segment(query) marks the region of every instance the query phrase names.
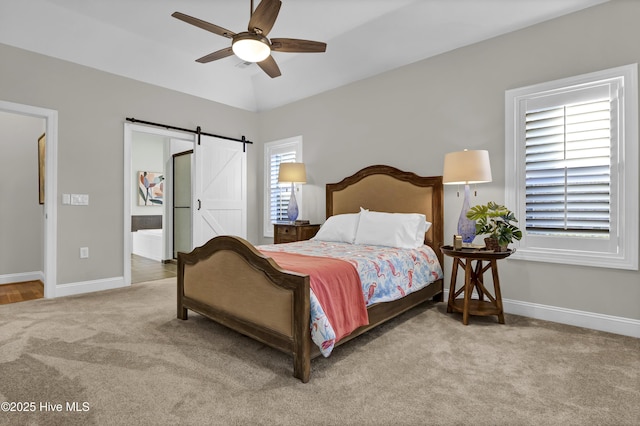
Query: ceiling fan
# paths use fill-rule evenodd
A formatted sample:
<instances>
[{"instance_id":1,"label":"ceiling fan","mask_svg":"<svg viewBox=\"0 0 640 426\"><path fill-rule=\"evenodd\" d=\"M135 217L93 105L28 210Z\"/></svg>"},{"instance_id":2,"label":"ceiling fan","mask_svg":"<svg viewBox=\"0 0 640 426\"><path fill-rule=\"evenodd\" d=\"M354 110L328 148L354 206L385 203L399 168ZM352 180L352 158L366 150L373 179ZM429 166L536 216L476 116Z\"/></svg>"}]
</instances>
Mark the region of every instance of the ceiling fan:
<instances>
[{"instance_id":1,"label":"ceiling fan","mask_svg":"<svg viewBox=\"0 0 640 426\"><path fill-rule=\"evenodd\" d=\"M248 62L255 62L267 74L272 78L282 75L277 64L271 55L271 51L297 53L320 53L326 51L326 43L306 40L286 38L274 38L270 40L266 37L271 30L275 22L282 4L281 0L262 0L254 11L253 6L253 0L250 2L251 13L247 31L235 33L219 26L179 12L174 12L171 16L198 27L232 40L231 46L204 56L195 61L202 63L206 63L227 57L233 54Z\"/></svg>"}]
</instances>

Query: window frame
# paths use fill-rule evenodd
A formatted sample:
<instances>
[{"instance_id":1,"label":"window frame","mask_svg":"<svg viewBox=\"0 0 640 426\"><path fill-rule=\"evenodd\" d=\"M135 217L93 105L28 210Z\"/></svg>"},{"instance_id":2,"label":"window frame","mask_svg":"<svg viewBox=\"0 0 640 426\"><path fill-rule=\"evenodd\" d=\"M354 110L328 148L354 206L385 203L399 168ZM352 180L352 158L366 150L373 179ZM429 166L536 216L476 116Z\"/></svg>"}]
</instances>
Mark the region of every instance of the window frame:
<instances>
[{"instance_id":1,"label":"window frame","mask_svg":"<svg viewBox=\"0 0 640 426\"><path fill-rule=\"evenodd\" d=\"M264 171L263 180L264 184L263 189L264 196L263 213L263 236L269 238L274 238L274 229L270 214L271 196L271 156L276 151L283 151L289 149L296 152L295 158L295 162L303 162L302 153L302 136L295 136L289 138L268 142L264 144ZM303 208L302 186L296 184L296 199L298 206L300 217L303 213Z\"/></svg>"},{"instance_id":2,"label":"window frame","mask_svg":"<svg viewBox=\"0 0 640 426\"><path fill-rule=\"evenodd\" d=\"M640 161L638 152L638 94L637 63L505 91L505 202L516 215L523 233L522 240L513 244L517 250L510 258L535 261L632 270L638 270L639 211L638 206L638 168ZM541 97L568 91L620 78L620 87L617 93L618 103L617 120L614 124L617 129L617 140L612 142L611 167L611 224L610 235L606 242L588 237L545 235L526 232L525 187L525 126L526 102Z\"/></svg>"}]
</instances>

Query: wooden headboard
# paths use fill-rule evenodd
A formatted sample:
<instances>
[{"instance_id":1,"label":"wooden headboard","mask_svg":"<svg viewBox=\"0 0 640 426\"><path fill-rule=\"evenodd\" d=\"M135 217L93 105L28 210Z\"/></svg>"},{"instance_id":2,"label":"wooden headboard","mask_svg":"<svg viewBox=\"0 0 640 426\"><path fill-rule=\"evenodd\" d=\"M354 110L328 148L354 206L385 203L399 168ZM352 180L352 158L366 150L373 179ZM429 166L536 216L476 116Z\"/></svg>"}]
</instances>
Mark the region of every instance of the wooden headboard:
<instances>
[{"instance_id":1,"label":"wooden headboard","mask_svg":"<svg viewBox=\"0 0 640 426\"><path fill-rule=\"evenodd\" d=\"M333 215L359 212L361 207L374 211L397 213L422 213L432 225L425 235L425 243L432 247L442 262L440 247L444 244L443 203L443 189L442 176L422 177L410 172L405 172L390 166L374 165L365 168L339 182L326 185L326 214L327 218Z\"/></svg>"}]
</instances>

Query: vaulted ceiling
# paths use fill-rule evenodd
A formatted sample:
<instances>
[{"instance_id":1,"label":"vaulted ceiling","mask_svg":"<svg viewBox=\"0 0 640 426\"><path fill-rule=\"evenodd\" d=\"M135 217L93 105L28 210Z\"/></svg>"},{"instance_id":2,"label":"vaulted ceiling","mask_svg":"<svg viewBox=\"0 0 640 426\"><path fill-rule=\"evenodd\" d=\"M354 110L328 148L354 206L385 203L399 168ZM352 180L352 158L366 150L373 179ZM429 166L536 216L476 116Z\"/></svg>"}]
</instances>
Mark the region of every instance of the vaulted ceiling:
<instances>
[{"instance_id":1,"label":"vaulted ceiling","mask_svg":"<svg viewBox=\"0 0 640 426\"><path fill-rule=\"evenodd\" d=\"M250 12L250 0L1 0L0 5L0 43L13 46L252 111L267 110L436 55L604 2L609 0L283 0L278 18L269 36L306 39L327 42L327 52L305 54L273 52L283 75L272 80L256 64L248 64L233 56L205 64L196 63L195 59L230 45L230 40L172 18L171 13L178 11L238 32L246 30Z\"/></svg>"}]
</instances>

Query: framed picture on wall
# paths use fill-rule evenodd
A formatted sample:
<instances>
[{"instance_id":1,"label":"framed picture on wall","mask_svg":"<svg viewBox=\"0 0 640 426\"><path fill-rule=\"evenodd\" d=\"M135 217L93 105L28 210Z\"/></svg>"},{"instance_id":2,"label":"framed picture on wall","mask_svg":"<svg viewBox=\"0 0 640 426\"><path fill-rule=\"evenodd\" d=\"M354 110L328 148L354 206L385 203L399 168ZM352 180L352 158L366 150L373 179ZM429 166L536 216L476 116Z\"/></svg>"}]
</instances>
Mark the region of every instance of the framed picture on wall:
<instances>
[{"instance_id":1,"label":"framed picture on wall","mask_svg":"<svg viewBox=\"0 0 640 426\"><path fill-rule=\"evenodd\" d=\"M45 204L45 156L46 138L44 132L38 139L38 166L39 188L39 204Z\"/></svg>"},{"instance_id":2,"label":"framed picture on wall","mask_svg":"<svg viewBox=\"0 0 640 426\"><path fill-rule=\"evenodd\" d=\"M158 172L138 171L138 204L141 206L159 206L163 204L164 188L164 177L162 172Z\"/></svg>"}]
</instances>

